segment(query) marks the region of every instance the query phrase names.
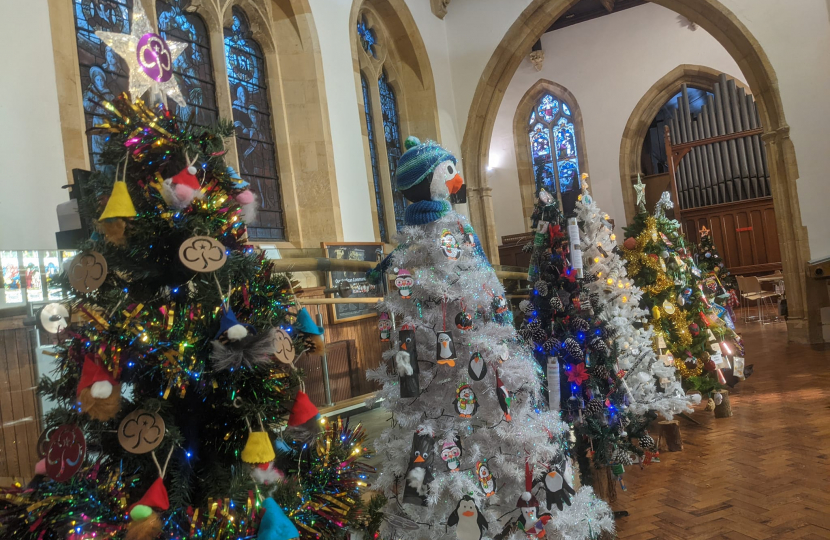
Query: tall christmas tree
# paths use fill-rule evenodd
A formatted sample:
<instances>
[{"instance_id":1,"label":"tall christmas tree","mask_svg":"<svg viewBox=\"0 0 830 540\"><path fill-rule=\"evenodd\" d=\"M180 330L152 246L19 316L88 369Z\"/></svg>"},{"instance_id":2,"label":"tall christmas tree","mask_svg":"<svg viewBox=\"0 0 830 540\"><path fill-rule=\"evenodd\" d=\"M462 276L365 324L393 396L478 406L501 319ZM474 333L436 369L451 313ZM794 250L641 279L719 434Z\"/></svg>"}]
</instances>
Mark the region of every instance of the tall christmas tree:
<instances>
[{"instance_id":1,"label":"tall christmas tree","mask_svg":"<svg viewBox=\"0 0 830 540\"><path fill-rule=\"evenodd\" d=\"M576 437L574 452L579 461L583 482L597 485L594 476L598 470L603 475L610 466L618 478L631 462L630 453L643 453L631 441L631 436L644 435L646 419L635 415L629 410L630 398L628 389L616 362L615 331L602 316L605 308L597 294L592 293L585 287L597 277L584 272L581 240L576 218L567 223L555 199L544 190L540 190L531 222L535 231L529 273L533 289L532 299L519 304L525 317L518 333L533 343L537 362L546 369L550 408L555 410L561 407L563 419L572 424Z\"/></svg>"},{"instance_id":2,"label":"tall christmas tree","mask_svg":"<svg viewBox=\"0 0 830 540\"><path fill-rule=\"evenodd\" d=\"M464 217L452 210L447 198L462 185L454 156L433 142L422 143L410 136L396 173L397 187L411 203L406 209L406 226L399 237L400 244L383 266L410 277L399 291L392 291L379 305L380 311L393 314L400 325L393 333L394 346L384 357L391 363L368 374L384 385L377 395L393 416L393 423L376 441L376 451L385 458L376 486L389 497L380 536L390 539L410 534L419 538L522 538L546 533L569 539L591 538L614 528L608 507L594 497L589 487L574 491L567 455L567 427L554 412L546 411L540 391L540 374L531 352L517 341L501 284L478 246L478 239Z\"/></svg>"},{"instance_id":3,"label":"tall christmas tree","mask_svg":"<svg viewBox=\"0 0 830 540\"><path fill-rule=\"evenodd\" d=\"M224 163L224 139L234 133L229 122L206 128L180 121L162 105L150 107L125 95L99 104L111 114L95 131L108 136L99 167L83 187L80 207L97 228L62 276L70 301L48 306L40 316L43 328L56 333L56 371L41 383L41 392L57 404L47 417L38 450L41 456L32 483L7 490L0 496L0 537L41 540L100 538L251 538L272 539L336 537L359 516L358 491L366 470L357 460L361 455L362 429L338 421L325 424L303 390L293 363L297 346L319 346L320 330L303 309L295 317L287 311L295 303L287 277L272 273L268 262L246 244L245 217L257 206L247 182ZM100 38L141 66L131 72L131 89L140 95L146 83L180 98L177 87L154 84L166 73L149 78L150 69L164 69L158 57L149 69L151 50L162 56L183 47L154 35L137 3L132 26L140 35L102 34ZM145 51L136 61L135 42L152 41Z\"/></svg>"},{"instance_id":4,"label":"tall christmas tree","mask_svg":"<svg viewBox=\"0 0 830 540\"><path fill-rule=\"evenodd\" d=\"M631 412L640 415L656 412L669 420L676 414L690 410L690 405L700 400L699 396L686 396L676 376L676 368L673 362L663 362L653 350L653 331L647 320L649 312L640 306L643 291L628 278L624 260L619 253L614 232L614 225L607 214L601 210L587 189L587 184L583 177L583 192L576 205L576 211L579 222L584 271L598 278L586 284L586 290L597 296L604 311L599 315L615 333L617 371L624 371L623 382L629 393Z\"/></svg>"},{"instance_id":5,"label":"tall christmas tree","mask_svg":"<svg viewBox=\"0 0 830 540\"><path fill-rule=\"evenodd\" d=\"M695 262L677 221L666 218L665 209L673 206L668 193L663 193L653 216L646 213L641 188L638 192L638 204L640 211L631 225L625 229L626 238L623 251L629 275L645 293L641 300L641 306L649 311L656 336L656 346L664 360L674 362L685 386L699 391L703 394L711 393L727 382L724 370L735 368L737 378L743 378L743 345L733 329L731 320L726 310L714 301L714 297L706 286L702 272Z\"/></svg>"},{"instance_id":6,"label":"tall christmas tree","mask_svg":"<svg viewBox=\"0 0 830 540\"><path fill-rule=\"evenodd\" d=\"M696 250L695 259L701 271L708 277L712 276L716 278L715 283L709 282L710 286L716 284L717 290L713 292L716 294L718 303L726 307L729 311L731 318L735 318L734 310L739 304L737 292L738 288L737 279L730 272L718 251L712 237L711 231L705 226L699 230L700 241Z\"/></svg>"}]
</instances>

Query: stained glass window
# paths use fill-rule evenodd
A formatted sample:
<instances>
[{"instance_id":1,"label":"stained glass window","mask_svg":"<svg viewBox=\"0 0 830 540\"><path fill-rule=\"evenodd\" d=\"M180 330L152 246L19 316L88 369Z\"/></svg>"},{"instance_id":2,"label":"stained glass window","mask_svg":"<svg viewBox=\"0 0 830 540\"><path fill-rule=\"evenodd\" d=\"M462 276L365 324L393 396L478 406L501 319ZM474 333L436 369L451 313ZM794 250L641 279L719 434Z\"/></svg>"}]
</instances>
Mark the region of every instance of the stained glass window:
<instances>
[{"instance_id":1,"label":"stained glass window","mask_svg":"<svg viewBox=\"0 0 830 540\"><path fill-rule=\"evenodd\" d=\"M251 188L258 194L260 203L256 222L249 224L248 234L251 239L284 239L285 235L280 188L276 159L276 151L272 136L270 104L268 94L265 60L259 44L250 37L250 28L247 17L237 6L232 11L232 27L225 29L225 48L229 81L231 91L233 120L236 131L237 147L241 176L251 184Z\"/></svg>"},{"instance_id":2,"label":"stained glass window","mask_svg":"<svg viewBox=\"0 0 830 540\"><path fill-rule=\"evenodd\" d=\"M76 37L81 78L85 124L87 129L104 121L107 114L100 102L111 100L129 88L128 67L124 61L95 35L95 31L106 31L118 33L129 33L133 0L73 0ZM107 134L87 135L92 169L98 168Z\"/></svg>"},{"instance_id":3,"label":"stained glass window","mask_svg":"<svg viewBox=\"0 0 830 540\"><path fill-rule=\"evenodd\" d=\"M215 83L212 66L208 32L204 22L197 14L184 11L190 0L157 0L156 5L158 16L158 29L164 39L187 43L187 47L174 63L173 70L178 79L187 103L185 107L180 106L174 102L169 103L179 118L204 127L216 122L218 116L215 93Z\"/></svg>"},{"instance_id":4,"label":"stained glass window","mask_svg":"<svg viewBox=\"0 0 830 540\"><path fill-rule=\"evenodd\" d=\"M579 190L579 167L576 128L570 117L571 111L567 103L550 94L544 94L531 113L529 134L534 174L537 190L541 188L563 195L563 208L567 211Z\"/></svg>"},{"instance_id":5,"label":"stained glass window","mask_svg":"<svg viewBox=\"0 0 830 540\"><path fill-rule=\"evenodd\" d=\"M375 47L377 43L377 39L375 31L368 27L368 26L365 16L362 16L357 23L357 32L363 49L373 57L377 57Z\"/></svg>"},{"instance_id":6,"label":"stained glass window","mask_svg":"<svg viewBox=\"0 0 830 540\"><path fill-rule=\"evenodd\" d=\"M391 180L393 178L393 194L395 218L398 231L404 226L404 214L406 203L404 196L394 188L394 179L398 161L402 154L402 149L397 101L394 90L389 83L385 69L378 80L385 140Z\"/></svg>"},{"instance_id":7,"label":"stained glass window","mask_svg":"<svg viewBox=\"0 0 830 540\"><path fill-rule=\"evenodd\" d=\"M374 131L373 116L368 83L362 72L360 76L364 103L365 115L373 180L380 236L382 242L387 242L389 241L386 229L384 205L380 181L380 175L377 151L377 144Z\"/></svg>"}]
</instances>

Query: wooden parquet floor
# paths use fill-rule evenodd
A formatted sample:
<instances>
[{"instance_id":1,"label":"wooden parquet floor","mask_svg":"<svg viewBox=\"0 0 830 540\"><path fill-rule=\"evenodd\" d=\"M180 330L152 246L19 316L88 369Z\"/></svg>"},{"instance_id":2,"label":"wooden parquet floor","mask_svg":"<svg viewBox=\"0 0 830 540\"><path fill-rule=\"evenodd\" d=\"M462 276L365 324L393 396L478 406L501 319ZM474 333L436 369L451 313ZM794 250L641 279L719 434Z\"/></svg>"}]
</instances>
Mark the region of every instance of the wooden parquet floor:
<instances>
[{"instance_id":1,"label":"wooden parquet floor","mask_svg":"<svg viewBox=\"0 0 830 540\"><path fill-rule=\"evenodd\" d=\"M755 373L731 394L733 418L715 419L711 413L697 412L692 416L703 425L680 419L685 450L675 453L661 452L661 462L644 468L628 467L625 475L628 491L617 490L618 498L613 509L629 511L629 516L617 520L618 537L622 539L743 540L830 539L830 351L786 342L785 324L760 325L756 323L740 328L747 350L747 362L755 365Z\"/></svg>"}]
</instances>

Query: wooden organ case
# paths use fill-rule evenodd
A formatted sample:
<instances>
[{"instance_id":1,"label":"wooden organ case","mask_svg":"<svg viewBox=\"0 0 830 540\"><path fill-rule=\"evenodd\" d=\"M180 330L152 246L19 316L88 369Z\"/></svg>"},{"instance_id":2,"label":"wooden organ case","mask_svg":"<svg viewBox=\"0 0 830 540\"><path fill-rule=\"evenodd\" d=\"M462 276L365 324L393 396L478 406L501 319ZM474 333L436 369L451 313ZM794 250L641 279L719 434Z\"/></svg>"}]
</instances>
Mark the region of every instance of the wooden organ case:
<instances>
[{"instance_id":1,"label":"wooden organ case","mask_svg":"<svg viewBox=\"0 0 830 540\"><path fill-rule=\"evenodd\" d=\"M691 113L687 86L683 84L677 108L665 128L665 145L676 219L681 223L688 240L698 243L700 230L703 225L711 230L714 243L730 271L735 274L749 274L765 272L781 268L781 257L770 186L766 152L761 137L763 131L753 97L735 85L735 81L722 74L695 118Z\"/></svg>"}]
</instances>

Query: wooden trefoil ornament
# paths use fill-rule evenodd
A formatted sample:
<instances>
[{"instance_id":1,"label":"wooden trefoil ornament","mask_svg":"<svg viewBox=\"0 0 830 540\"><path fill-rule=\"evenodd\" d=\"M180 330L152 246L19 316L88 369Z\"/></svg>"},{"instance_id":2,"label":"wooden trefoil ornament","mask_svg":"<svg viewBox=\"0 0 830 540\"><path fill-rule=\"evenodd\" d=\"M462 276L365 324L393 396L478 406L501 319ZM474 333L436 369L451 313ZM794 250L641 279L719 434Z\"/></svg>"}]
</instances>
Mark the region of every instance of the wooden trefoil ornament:
<instances>
[{"instance_id":1,"label":"wooden trefoil ornament","mask_svg":"<svg viewBox=\"0 0 830 540\"><path fill-rule=\"evenodd\" d=\"M68 275L71 286L80 293L87 293L96 290L104 283L107 275L107 262L101 253L94 251L86 251L75 256L70 263L68 270Z\"/></svg>"},{"instance_id":2,"label":"wooden trefoil ornament","mask_svg":"<svg viewBox=\"0 0 830 540\"><path fill-rule=\"evenodd\" d=\"M184 241L179 248L179 256L180 260L185 267L195 272L206 273L214 272L224 266L227 259L226 250L225 246L217 240L208 236L195 236Z\"/></svg>"}]
</instances>

